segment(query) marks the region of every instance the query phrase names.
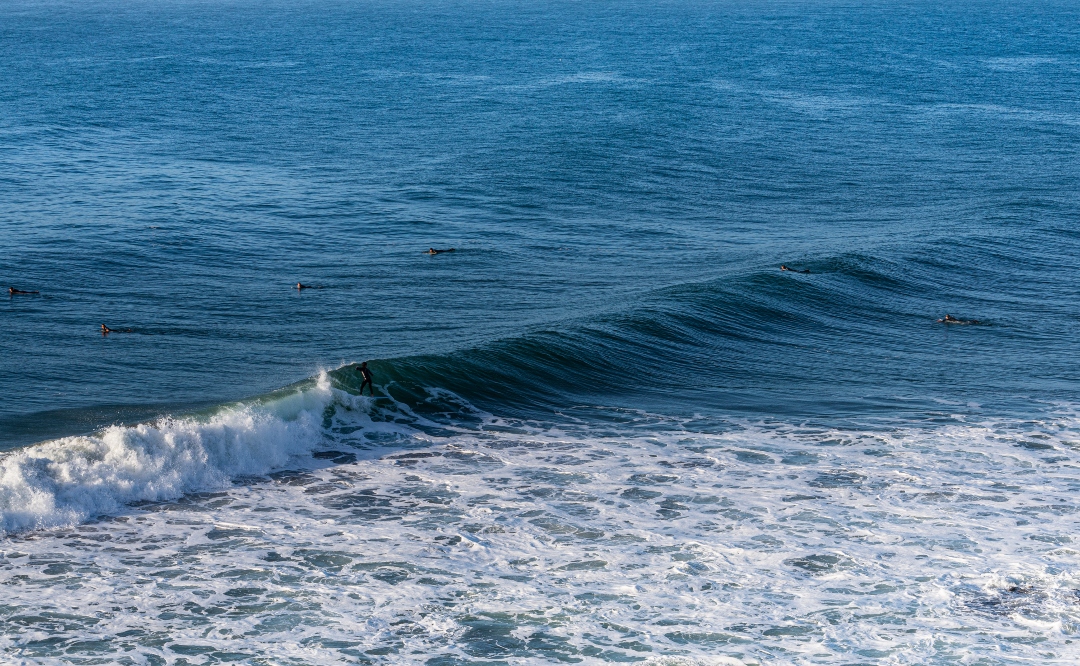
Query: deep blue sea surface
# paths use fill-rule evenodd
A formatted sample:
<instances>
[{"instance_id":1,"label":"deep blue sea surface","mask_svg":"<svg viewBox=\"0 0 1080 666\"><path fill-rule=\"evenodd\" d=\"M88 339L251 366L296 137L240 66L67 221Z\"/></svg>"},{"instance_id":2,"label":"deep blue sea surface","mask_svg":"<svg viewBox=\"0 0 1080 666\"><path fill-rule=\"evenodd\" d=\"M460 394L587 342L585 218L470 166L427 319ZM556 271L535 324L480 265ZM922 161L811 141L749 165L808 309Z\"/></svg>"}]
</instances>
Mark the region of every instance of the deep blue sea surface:
<instances>
[{"instance_id":1,"label":"deep blue sea surface","mask_svg":"<svg viewBox=\"0 0 1080 666\"><path fill-rule=\"evenodd\" d=\"M0 286L39 292L0 297L0 583L0 649L15 663L329 663L978 664L1077 663L1080 650L1080 571L1076 549L1080 448L1080 4L1065 2L622 1L566 2L11 0L0 4ZM354 363L368 360L376 397L361 397Z\"/></svg>"}]
</instances>

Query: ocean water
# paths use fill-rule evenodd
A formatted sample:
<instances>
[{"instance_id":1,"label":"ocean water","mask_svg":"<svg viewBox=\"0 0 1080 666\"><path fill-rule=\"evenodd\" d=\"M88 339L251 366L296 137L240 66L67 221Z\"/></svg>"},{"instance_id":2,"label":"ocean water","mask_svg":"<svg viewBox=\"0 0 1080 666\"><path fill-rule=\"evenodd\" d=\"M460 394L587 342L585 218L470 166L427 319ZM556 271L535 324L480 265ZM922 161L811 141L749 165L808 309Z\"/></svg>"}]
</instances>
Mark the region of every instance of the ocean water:
<instances>
[{"instance_id":1,"label":"ocean water","mask_svg":"<svg viewBox=\"0 0 1080 666\"><path fill-rule=\"evenodd\" d=\"M1073 664L1080 660L1080 333L1080 6L1064 2L551 2L14 0L0 4L0 285L41 292L0 298L0 659L2 664L697 664ZM369 361L375 394L362 396L354 363ZM940 324L945 313L975 323Z\"/></svg>"}]
</instances>

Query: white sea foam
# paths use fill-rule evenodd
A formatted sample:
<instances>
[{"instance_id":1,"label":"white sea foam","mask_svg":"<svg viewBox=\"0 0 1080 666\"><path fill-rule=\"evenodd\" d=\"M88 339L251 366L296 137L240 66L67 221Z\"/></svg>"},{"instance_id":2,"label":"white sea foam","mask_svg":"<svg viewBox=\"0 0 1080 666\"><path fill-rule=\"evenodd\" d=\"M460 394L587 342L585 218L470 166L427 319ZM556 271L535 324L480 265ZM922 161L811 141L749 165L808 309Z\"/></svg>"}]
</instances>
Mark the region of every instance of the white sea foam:
<instances>
[{"instance_id":1,"label":"white sea foam","mask_svg":"<svg viewBox=\"0 0 1080 666\"><path fill-rule=\"evenodd\" d=\"M294 456L305 454L322 442L322 412L335 396L325 372L313 387L260 403L228 407L205 418L166 418L150 424L110 427L95 435L64 438L4 454L0 461L0 532L74 524L96 515L111 513L132 502L171 500L187 493L225 488L234 476L264 474L285 464Z\"/></svg>"},{"instance_id":2,"label":"white sea foam","mask_svg":"<svg viewBox=\"0 0 1080 666\"><path fill-rule=\"evenodd\" d=\"M659 665L803 664L1076 663L1080 616L1074 493L1080 486L1080 418L1066 408L1050 419L853 430L742 423L706 433L663 417L627 414L622 424L592 431L587 420L543 427L476 414L481 425L430 431L422 418L396 407L379 412L355 398L316 388L281 422L299 424L304 413L322 417L321 445L334 442L341 450L261 481L219 486L221 491L122 511L117 516L66 529L22 533L0 540L0 583L4 590L0 650L13 661L63 663L74 658L125 658L136 664L242 662L456 664L495 660L515 664L636 661ZM387 436L400 438L375 458L352 461L357 452Z\"/></svg>"}]
</instances>

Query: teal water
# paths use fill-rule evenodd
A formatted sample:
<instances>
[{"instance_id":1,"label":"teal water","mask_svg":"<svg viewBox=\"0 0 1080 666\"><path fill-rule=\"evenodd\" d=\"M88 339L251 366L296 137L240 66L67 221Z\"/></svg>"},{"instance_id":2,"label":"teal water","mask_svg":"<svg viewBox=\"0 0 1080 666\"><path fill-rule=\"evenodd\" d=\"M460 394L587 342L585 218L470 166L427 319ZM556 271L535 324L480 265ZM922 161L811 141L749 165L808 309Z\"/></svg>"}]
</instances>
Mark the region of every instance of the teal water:
<instances>
[{"instance_id":1,"label":"teal water","mask_svg":"<svg viewBox=\"0 0 1080 666\"><path fill-rule=\"evenodd\" d=\"M131 663L261 662L278 645L295 664L367 661L449 663L736 659L746 663L904 663L1073 661L1079 585L1074 557L1080 295L1080 12L1073 3L607 2L14 2L0 8L0 286L41 291L0 300L0 564L2 580L15 586L0 644L26 662L91 659L123 649ZM157 590L116 603L115 632L87 620L113 591L93 562L112 557L113 573ZM351 363L370 360L379 400L361 400ZM233 588L214 582L251 576L264 582ZM173 566L197 582L174 588ZM365 617L365 628L339 623L341 615ZM979 324L938 324L947 313Z\"/></svg>"}]
</instances>

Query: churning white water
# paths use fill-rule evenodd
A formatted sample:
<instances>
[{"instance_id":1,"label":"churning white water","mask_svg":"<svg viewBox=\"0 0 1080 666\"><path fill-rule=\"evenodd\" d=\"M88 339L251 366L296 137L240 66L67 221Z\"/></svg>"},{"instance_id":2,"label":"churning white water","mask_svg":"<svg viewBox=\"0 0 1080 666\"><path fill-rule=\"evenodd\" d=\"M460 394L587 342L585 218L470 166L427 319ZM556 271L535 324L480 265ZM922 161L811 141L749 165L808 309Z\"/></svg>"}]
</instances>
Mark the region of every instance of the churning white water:
<instances>
[{"instance_id":1,"label":"churning white water","mask_svg":"<svg viewBox=\"0 0 1080 666\"><path fill-rule=\"evenodd\" d=\"M561 426L511 422L471 410L471 425L434 424L391 402L382 407L333 389L324 374L313 387L258 404L234 407L203 419L173 420L51 442L3 458L3 521L9 533L0 543L1 648L12 663L93 660L138 664L283 663L544 664L558 662L873 664L982 663L1075 663L1080 613L1075 493L1080 483L1080 418L1064 407L1041 421L960 423L915 428L831 429L768 423L729 423L709 430L643 413L627 413L604 430L570 418Z\"/></svg>"}]
</instances>

